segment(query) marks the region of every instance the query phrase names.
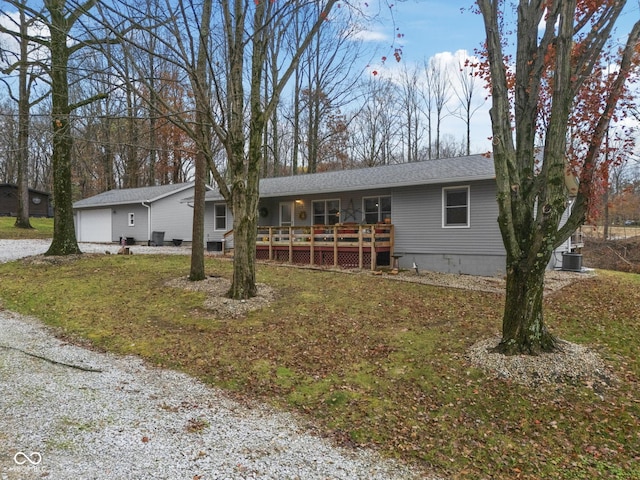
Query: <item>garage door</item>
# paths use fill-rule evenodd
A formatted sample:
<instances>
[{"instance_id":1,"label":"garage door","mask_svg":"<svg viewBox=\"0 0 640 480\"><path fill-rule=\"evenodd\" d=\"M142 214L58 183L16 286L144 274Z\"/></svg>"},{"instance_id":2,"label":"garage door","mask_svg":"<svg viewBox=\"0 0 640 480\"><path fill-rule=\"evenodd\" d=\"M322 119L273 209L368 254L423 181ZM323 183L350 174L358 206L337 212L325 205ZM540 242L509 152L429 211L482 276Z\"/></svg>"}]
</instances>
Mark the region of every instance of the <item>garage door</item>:
<instances>
[{"instance_id":1,"label":"garage door","mask_svg":"<svg viewBox=\"0 0 640 480\"><path fill-rule=\"evenodd\" d=\"M77 223L76 228L79 242L104 242L108 243L112 242L111 209L98 209L94 210L78 210L76 219Z\"/></svg>"}]
</instances>

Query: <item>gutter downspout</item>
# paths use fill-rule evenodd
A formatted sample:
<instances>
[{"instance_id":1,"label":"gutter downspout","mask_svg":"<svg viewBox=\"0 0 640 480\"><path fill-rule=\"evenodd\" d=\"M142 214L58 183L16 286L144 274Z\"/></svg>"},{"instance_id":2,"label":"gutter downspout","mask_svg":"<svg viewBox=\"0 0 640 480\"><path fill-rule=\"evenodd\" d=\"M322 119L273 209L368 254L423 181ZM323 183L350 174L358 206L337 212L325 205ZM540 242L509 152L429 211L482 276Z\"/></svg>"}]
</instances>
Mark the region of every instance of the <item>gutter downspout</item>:
<instances>
[{"instance_id":1,"label":"gutter downspout","mask_svg":"<svg viewBox=\"0 0 640 480\"><path fill-rule=\"evenodd\" d=\"M141 202L142 206L146 207L148 212L147 219L148 230L147 234L148 238L148 244L151 240L151 205L147 203L150 201L149 200Z\"/></svg>"}]
</instances>

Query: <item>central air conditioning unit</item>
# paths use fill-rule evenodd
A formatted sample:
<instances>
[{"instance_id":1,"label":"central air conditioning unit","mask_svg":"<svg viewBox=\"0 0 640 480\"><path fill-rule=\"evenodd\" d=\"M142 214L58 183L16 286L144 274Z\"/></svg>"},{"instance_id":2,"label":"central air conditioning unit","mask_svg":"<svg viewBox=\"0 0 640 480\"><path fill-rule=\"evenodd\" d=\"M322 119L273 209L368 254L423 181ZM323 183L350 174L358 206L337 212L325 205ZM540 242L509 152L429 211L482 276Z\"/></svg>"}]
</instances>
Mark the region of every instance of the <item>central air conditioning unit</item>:
<instances>
[{"instance_id":1,"label":"central air conditioning unit","mask_svg":"<svg viewBox=\"0 0 640 480\"><path fill-rule=\"evenodd\" d=\"M576 253L570 253L564 252L562 259L562 270L567 271L582 272L582 254Z\"/></svg>"}]
</instances>

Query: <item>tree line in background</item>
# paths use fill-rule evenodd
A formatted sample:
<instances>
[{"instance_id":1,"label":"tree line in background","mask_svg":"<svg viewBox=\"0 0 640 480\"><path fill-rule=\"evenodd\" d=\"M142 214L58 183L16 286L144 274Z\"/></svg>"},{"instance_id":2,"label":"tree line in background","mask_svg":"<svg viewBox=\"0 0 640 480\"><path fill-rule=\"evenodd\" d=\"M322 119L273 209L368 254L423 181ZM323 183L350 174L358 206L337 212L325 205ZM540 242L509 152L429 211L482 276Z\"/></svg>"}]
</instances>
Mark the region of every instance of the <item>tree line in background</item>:
<instances>
[{"instance_id":1,"label":"tree line in background","mask_svg":"<svg viewBox=\"0 0 640 480\"><path fill-rule=\"evenodd\" d=\"M478 152L471 143L473 115L485 104L486 90L477 75L477 67L461 54L451 64L435 57L413 66L402 65L397 75L384 77L363 67L371 54L357 38L358 31L347 15L338 15L327 24L302 56L288 85L263 129L263 157L260 172L262 177L290 175L452 157ZM129 39L100 43L69 59L70 93L75 99L106 92L105 97L74 110L71 134L73 138L72 170L75 200L111 189L184 182L193 179L197 145L174 121L178 115L185 121L193 121L193 90L182 67L176 64L169 46L175 36L165 18L158 14L164 2L148 0L136 4L116 3L112 10L91 14L74 30L74 38L91 38L102 32L107 39L114 20L122 23L122 13L129 12L138 28L129 28ZM4 37L0 46L4 87L0 100L0 182L20 184L20 157L26 157L26 181L31 189L52 190L52 149L50 84L46 67L50 54L37 42L29 41L28 35L48 36L48 27L25 0L11 0L3 13ZM263 98L270 98L269 89L276 83L280 66L301 34L301 26L320 9L316 4L299 9L270 45L264 71ZM628 195L637 179L637 170L626 168L615 172L606 201L613 206L618 195ZM442 134L442 122L448 117L456 117L460 133L458 137ZM225 170L225 151L218 143L212 146L215 162ZM225 42L216 26L211 29L214 42ZM19 125L26 121L30 135L21 137ZM88 4L79 4L88 12ZM20 96L29 98L21 104Z\"/></svg>"},{"instance_id":2,"label":"tree line in background","mask_svg":"<svg viewBox=\"0 0 640 480\"><path fill-rule=\"evenodd\" d=\"M471 153L471 118L484 101L485 93L471 66L445 64L435 58L413 67L405 67L393 78L374 75L364 67L371 52L366 50L347 14L335 15L304 52L262 131L263 156L260 168L261 176L280 176L457 156ZM75 198L82 198L113 188L123 188L183 182L193 178L197 146L179 123L195 121L194 90L173 46L176 35L166 17L159 16L163 2L148 0L142 3L121 3L86 16L69 34L80 42L93 38L92 44L69 58L68 70L71 101L103 93L104 97L70 111L73 142L72 169ZM20 96L28 95L28 129L30 133L26 147L28 186L49 191L52 186L52 129L50 85L47 68L51 54L33 38L46 37L50 28L24 0L11 0L14 11L4 10L2 55L4 87L0 100L0 181L17 184L19 167L18 143ZM309 18L319 15L319 5L312 2L297 10L269 44L263 74L261 99L271 98L283 64L302 35ZM442 135L442 121L451 115L459 118L460 136ZM226 42L214 16L210 42L213 54L216 44ZM213 141L214 161L224 169L225 153L222 144ZM115 32L125 16L132 20L128 33ZM27 91L19 91L18 76L29 78ZM230 60L219 56L210 60L221 67ZM27 53L20 57L20 47L26 47ZM95 41L100 34L109 42Z\"/></svg>"}]
</instances>

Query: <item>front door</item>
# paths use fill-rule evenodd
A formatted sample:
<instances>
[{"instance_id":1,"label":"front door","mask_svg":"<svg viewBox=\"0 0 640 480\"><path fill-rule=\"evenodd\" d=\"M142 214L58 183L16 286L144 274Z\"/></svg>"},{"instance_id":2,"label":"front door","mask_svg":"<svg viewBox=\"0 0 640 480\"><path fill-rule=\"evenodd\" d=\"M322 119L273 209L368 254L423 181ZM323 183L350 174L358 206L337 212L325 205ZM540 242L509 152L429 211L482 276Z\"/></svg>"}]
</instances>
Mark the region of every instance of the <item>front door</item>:
<instances>
[{"instance_id":1,"label":"front door","mask_svg":"<svg viewBox=\"0 0 640 480\"><path fill-rule=\"evenodd\" d=\"M293 213L294 211L294 207L293 202L284 202L280 204L280 226L293 226L293 221L294 217Z\"/></svg>"}]
</instances>

